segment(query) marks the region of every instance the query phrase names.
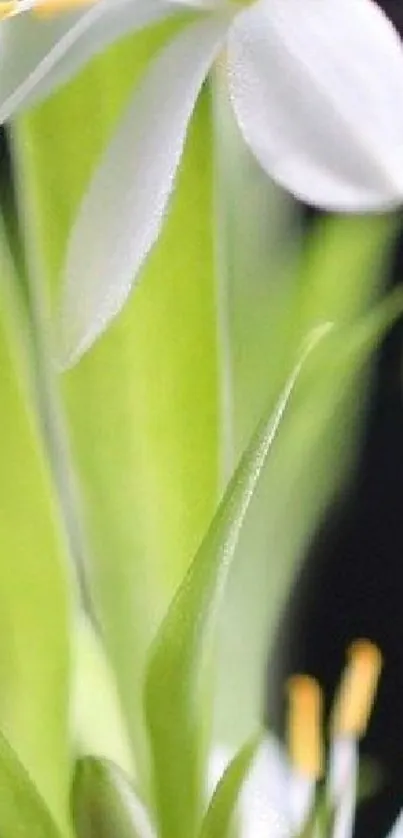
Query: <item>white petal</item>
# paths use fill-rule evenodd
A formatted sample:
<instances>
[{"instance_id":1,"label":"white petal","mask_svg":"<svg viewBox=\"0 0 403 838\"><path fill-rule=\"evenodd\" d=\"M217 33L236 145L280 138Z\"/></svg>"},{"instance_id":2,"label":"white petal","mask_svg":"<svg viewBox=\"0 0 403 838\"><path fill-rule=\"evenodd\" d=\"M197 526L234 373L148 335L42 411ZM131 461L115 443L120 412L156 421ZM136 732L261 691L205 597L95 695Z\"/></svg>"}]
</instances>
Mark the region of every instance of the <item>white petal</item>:
<instances>
[{"instance_id":1,"label":"white petal","mask_svg":"<svg viewBox=\"0 0 403 838\"><path fill-rule=\"evenodd\" d=\"M403 838L403 810L397 818L390 832L388 833L387 838Z\"/></svg>"},{"instance_id":2,"label":"white petal","mask_svg":"<svg viewBox=\"0 0 403 838\"><path fill-rule=\"evenodd\" d=\"M40 19L31 14L24 14L3 22L0 26L0 123L6 121L22 107L27 107L47 95L56 87L77 72L91 57L128 32L138 29L172 12L168 4L161 0L100 0L82 15L61 15L53 19Z\"/></svg>"},{"instance_id":3,"label":"white petal","mask_svg":"<svg viewBox=\"0 0 403 838\"><path fill-rule=\"evenodd\" d=\"M289 791L288 782L288 767L281 746L273 737L267 737L258 752L242 792L240 800L240 810L241 838L287 838L291 835L290 824L287 816Z\"/></svg>"},{"instance_id":4,"label":"white petal","mask_svg":"<svg viewBox=\"0 0 403 838\"><path fill-rule=\"evenodd\" d=\"M261 165L276 180L300 198L327 209L355 211L385 208L400 202L403 196L403 50L397 33L382 11L370 0L261 0L237 16L230 35L228 57L231 97L242 132Z\"/></svg>"},{"instance_id":5,"label":"white petal","mask_svg":"<svg viewBox=\"0 0 403 838\"><path fill-rule=\"evenodd\" d=\"M293 770L292 769L289 784L289 793L288 797L289 803L289 817L293 827L294 831L298 833L303 827L306 820L310 813L314 800L316 785L315 781L309 777Z\"/></svg>"},{"instance_id":6,"label":"white petal","mask_svg":"<svg viewBox=\"0 0 403 838\"><path fill-rule=\"evenodd\" d=\"M189 26L166 47L154 62L139 87L120 127L98 168L81 207L72 234L68 251L62 311L62 364L71 364L86 350L122 307L143 262L159 233L183 148L187 127L201 86L218 50L228 25L228 18L216 17Z\"/></svg>"},{"instance_id":7,"label":"white petal","mask_svg":"<svg viewBox=\"0 0 403 838\"><path fill-rule=\"evenodd\" d=\"M353 826L357 795L358 752L356 741L350 737L339 737L331 744L329 783L329 792L331 799L336 807L336 813L332 838L352 838Z\"/></svg>"}]
</instances>

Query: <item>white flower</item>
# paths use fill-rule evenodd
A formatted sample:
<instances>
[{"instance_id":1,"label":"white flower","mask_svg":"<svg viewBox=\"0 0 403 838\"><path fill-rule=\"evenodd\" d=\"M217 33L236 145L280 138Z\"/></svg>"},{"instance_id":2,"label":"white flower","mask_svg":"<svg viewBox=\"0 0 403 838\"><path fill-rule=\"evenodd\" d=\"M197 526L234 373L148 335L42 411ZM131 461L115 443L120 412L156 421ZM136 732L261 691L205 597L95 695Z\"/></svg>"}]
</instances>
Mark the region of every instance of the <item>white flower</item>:
<instances>
[{"instance_id":1,"label":"white flower","mask_svg":"<svg viewBox=\"0 0 403 838\"><path fill-rule=\"evenodd\" d=\"M134 93L126 113L90 185L72 231L66 261L62 318L64 362L72 362L84 352L124 303L146 257L159 234L183 148L188 124L203 82L219 54L226 69L229 95L243 136L265 171L298 197L327 209L353 211L386 209L400 203L403 195L403 48L393 26L372 0L258 0L247 4L230 0L99 0L67 26L64 16L42 22L29 12L4 21L0 30L0 120L9 119L20 107L26 107L76 71L93 54L129 30L138 29L183 7L199 7L199 14L158 55ZM69 0L19 0L25 6L56 8Z\"/></svg>"},{"instance_id":2,"label":"white flower","mask_svg":"<svg viewBox=\"0 0 403 838\"><path fill-rule=\"evenodd\" d=\"M306 676L297 676L291 680L289 692L290 697L288 754L273 736L267 736L259 749L254 763L241 793L238 810L238 838L298 838L315 810L317 781L323 770L322 744L321 689L315 680ZM331 740L326 781L326 796L333 812L323 833L314 826L312 835L324 838L352 838L357 795L358 757L358 741L365 731L375 695L381 667L381 657L377 648L368 641L358 641L351 647L350 658L339 689L333 711ZM213 755L210 766L210 785L215 788L229 762L230 754L225 749L217 748ZM388 838L403 838L403 813L390 832Z\"/></svg>"},{"instance_id":3,"label":"white flower","mask_svg":"<svg viewBox=\"0 0 403 838\"><path fill-rule=\"evenodd\" d=\"M315 779L296 773L289 763L284 750L278 741L272 736L267 736L259 749L241 794L238 815L239 838L292 838L302 827L314 799L315 787ZM213 787L221 776L229 761L231 755L225 749L217 748L213 753L210 766L211 780Z\"/></svg>"}]
</instances>

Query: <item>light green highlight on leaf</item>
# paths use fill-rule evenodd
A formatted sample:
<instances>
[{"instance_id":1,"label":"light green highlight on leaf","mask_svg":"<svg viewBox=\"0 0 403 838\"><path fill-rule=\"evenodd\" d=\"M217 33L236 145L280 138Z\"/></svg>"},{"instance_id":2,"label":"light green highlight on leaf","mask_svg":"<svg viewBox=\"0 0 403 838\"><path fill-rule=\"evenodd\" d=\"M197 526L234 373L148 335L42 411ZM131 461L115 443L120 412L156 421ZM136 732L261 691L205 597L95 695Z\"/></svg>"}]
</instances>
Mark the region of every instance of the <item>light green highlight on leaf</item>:
<instances>
[{"instance_id":1,"label":"light green highlight on leaf","mask_svg":"<svg viewBox=\"0 0 403 838\"><path fill-rule=\"evenodd\" d=\"M122 714L115 678L108 661L100 638L93 627L88 617L81 613L77 617L74 648L72 698L73 736L77 753L84 755L88 754L109 759L116 763L130 775L134 776L134 766L125 723Z\"/></svg>"}]
</instances>

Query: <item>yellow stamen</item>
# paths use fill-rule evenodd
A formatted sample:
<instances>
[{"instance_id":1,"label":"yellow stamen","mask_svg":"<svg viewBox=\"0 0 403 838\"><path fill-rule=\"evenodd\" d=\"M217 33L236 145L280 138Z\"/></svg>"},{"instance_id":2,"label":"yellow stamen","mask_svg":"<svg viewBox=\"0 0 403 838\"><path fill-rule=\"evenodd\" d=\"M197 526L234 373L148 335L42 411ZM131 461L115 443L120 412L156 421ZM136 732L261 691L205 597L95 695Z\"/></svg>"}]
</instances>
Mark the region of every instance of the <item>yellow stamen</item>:
<instances>
[{"instance_id":1,"label":"yellow stamen","mask_svg":"<svg viewBox=\"0 0 403 838\"><path fill-rule=\"evenodd\" d=\"M18 10L18 0L0 0L0 20L10 17L16 14Z\"/></svg>"},{"instance_id":2,"label":"yellow stamen","mask_svg":"<svg viewBox=\"0 0 403 838\"><path fill-rule=\"evenodd\" d=\"M300 772L317 780L321 776L323 769L323 745L321 733L322 719L322 693L318 682L313 678L306 675L297 675L290 678L287 685L289 701L288 722L288 744L290 760L294 768Z\"/></svg>"},{"instance_id":3,"label":"yellow stamen","mask_svg":"<svg viewBox=\"0 0 403 838\"><path fill-rule=\"evenodd\" d=\"M377 646L370 641L365 639L355 641L351 646L348 652L349 660L344 673L336 696L332 719L332 727L335 734L340 735L350 735L359 739L365 732L373 705L382 665L382 655Z\"/></svg>"},{"instance_id":4,"label":"yellow stamen","mask_svg":"<svg viewBox=\"0 0 403 838\"><path fill-rule=\"evenodd\" d=\"M39 16L51 16L66 12L78 10L95 4L98 0L37 0L33 8L34 13Z\"/></svg>"}]
</instances>

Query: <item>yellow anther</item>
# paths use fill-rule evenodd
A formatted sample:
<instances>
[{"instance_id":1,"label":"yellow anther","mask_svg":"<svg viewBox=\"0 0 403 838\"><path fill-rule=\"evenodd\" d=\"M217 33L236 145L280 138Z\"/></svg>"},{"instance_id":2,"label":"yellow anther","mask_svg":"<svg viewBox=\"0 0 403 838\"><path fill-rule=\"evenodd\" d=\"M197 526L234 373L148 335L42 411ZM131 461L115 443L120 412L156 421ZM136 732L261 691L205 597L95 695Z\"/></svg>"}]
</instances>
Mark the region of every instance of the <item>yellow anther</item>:
<instances>
[{"instance_id":1,"label":"yellow anther","mask_svg":"<svg viewBox=\"0 0 403 838\"><path fill-rule=\"evenodd\" d=\"M318 779L321 775L323 770L323 744L321 732L322 724L322 708L323 704L321 688L315 679L306 675L295 675L287 682L287 688L289 701L288 716L288 743L289 755L291 763L296 770L314 779Z\"/></svg>"},{"instance_id":2,"label":"yellow anther","mask_svg":"<svg viewBox=\"0 0 403 838\"><path fill-rule=\"evenodd\" d=\"M18 0L0 0L0 20L2 20L13 16L17 13L18 9Z\"/></svg>"},{"instance_id":3,"label":"yellow anther","mask_svg":"<svg viewBox=\"0 0 403 838\"><path fill-rule=\"evenodd\" d=\"M359 739L365 732L374 701L382 666L382 655L377 646L370 641L365 639L355 641L348 651L349 660L343 675L336 697L332 717L332 724L333 732L337 735L350 735Z\"/></svg>"},{"instance_id":4,"label":"yellow anther","mask_svg":"<svg viewBox=\"0 0 403 838\"><path fill-rule=\"evenodd\" d=\"M33 8L33 13L39 16L53 16L65 12L72 12L95 4L98 0L37 0Z\"/></svg>"}]
</instances>

